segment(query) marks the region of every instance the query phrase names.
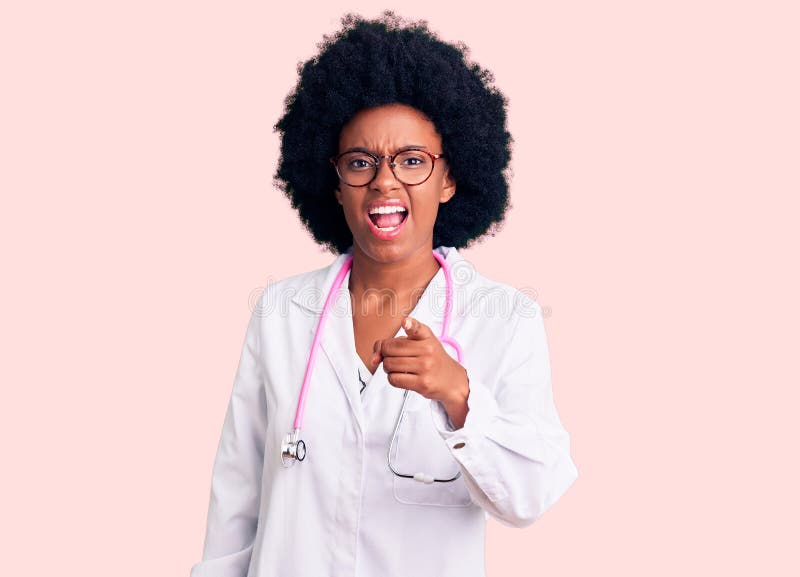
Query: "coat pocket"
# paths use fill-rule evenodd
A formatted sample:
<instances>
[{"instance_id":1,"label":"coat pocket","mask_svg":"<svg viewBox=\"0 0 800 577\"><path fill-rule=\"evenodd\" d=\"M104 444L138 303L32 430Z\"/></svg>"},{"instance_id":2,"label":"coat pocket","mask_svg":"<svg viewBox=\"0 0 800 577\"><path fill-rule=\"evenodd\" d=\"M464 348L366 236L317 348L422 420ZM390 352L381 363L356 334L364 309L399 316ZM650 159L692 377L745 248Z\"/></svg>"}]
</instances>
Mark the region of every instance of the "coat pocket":
<instances>
[{"instance_id":1,"label":"coat pocket","mask_svg":"<svg viewBox=\"0 0 800 577\"><path fill-rule=\"evenodd\" d=\"M448 481L460 473L460 465L450 453L449 449L436 430L433 422L428 403L424 403L424 408L403 412L390 458L391 465L395 472L393 476L393 492L396 500L404 504L427 505L450 507L468 507L472 505L472 500L463 478L463 473L454 480ZM429 483L398 475L408 475L412 477L419 473L437 480Z\"/></svg>"}]
</instances>

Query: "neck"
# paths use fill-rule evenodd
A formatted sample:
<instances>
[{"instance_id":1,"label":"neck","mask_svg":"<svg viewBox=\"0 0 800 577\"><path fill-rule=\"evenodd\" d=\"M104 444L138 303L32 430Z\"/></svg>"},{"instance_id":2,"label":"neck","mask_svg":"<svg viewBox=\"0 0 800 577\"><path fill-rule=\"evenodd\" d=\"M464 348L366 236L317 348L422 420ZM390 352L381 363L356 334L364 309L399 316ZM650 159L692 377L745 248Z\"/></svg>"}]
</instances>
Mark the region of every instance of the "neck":
<instances>
[{"instance_id":1,"label":"neck","mask_svg":"<svg viewBox=\"0 0 800 577\"><path fill-rule=\"evenodd\" d=\"M383 262L375 260L360 250L358 246L353 246L353 260L348 287L351 293L355 298L359 299L368 291L378 291L382 295L389 295L400 299L401 304L408 299L410 295L415 295L414 302L418 299L441 267L433 255L431 247L424 247L405 259L392 262Z\"/></svg>"}]
</instances>

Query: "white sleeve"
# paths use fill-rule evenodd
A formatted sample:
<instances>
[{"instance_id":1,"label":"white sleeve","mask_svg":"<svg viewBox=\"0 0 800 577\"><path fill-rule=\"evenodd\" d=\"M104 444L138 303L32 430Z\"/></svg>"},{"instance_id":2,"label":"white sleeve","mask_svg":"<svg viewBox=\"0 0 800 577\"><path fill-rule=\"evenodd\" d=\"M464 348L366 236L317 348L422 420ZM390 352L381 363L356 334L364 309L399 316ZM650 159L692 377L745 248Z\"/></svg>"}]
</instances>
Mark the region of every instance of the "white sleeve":
<instances>
[{"instance_id":1,"label":"white sleeve","mask_svg":"<svg viewBox=\"0 0 800 577\"><path fill-rule=\"evenodd\" d=\"M461 467L465 483L474 501L502 524L514 527L524 527L533 523L560 498L578 477L577 469L570 456L569 435L562 426L553 400L549 354L540 304L524 296L523 312L515 309L516 323L502 359L497 364L499 375L493 390L470 374L470 358L463 359L469 379L468 413L463 427L455 431L441 402L431 402L431 410L435 427Z\"/></svg>"},{"instance_id":2,"label":"white sleeve","mask_svg":"<svg viewBox=\"0 0 800 577\"><path fill-rule=\"evenodd\" d=\"M246 577L256 535L259 513L267 413L260 353L260 307L257 307L250 319L213 467L206 531L202 560L191 568L191 577Z\"/></svg>"}]
</instances>

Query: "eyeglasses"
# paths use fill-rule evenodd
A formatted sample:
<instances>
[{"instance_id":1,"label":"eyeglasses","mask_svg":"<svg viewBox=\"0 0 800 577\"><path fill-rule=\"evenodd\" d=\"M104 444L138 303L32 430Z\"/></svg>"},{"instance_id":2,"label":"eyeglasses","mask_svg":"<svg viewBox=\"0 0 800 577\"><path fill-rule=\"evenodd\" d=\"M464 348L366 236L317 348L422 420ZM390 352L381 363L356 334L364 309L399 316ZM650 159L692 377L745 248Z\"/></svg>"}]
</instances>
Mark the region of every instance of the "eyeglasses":
<instances>
[{"instance_id":1,"label":"eyeglasses","mask_svg":"<svg viewBox=\"0 0 800 577\"><path fill-rule=\"evenodd\" d=\"M356 187L365 186L371 183L377 175L379 164L383 158L388 158L390 167L396 179L402 183L411 186L422 184L431 176L437 159L444 158L444 154L433 154L423 150L415 149L399 151L393 155L375 155L369 152L357 151L346 152L331 158L330 162L335 166L339 179L348 185Z\"/></svg>"}]
</instances>

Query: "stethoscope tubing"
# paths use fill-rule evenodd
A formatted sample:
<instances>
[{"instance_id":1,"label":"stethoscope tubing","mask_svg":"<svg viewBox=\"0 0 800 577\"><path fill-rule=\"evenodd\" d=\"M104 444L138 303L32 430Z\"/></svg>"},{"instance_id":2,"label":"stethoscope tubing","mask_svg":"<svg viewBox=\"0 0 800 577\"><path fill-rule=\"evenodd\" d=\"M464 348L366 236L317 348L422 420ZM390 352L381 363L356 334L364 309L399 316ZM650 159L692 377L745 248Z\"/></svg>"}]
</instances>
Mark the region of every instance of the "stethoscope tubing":
<instances>
[{"instance_id":1,"label":"stethoscope tubing","mask_svg":"<svg viewBox=\"0 0 800 577\"><path fill-rule=\"evenodd\" d=\"M410 390L406 389L404 395L399 415L394 427L387 455L387 463L390 470L395 476L416 480L428 484L435 482L452 482L461 476L460 470L452 477L444 479L435 478L434 476L419 472L413 474L409 473L402 473L396 470L392 464L391 459L399 429L401 424L409 391Z\"/></svg>"},{"instance_id":2,"label":"stethoscope tubing","mask_svg":"<svg viewBox=\"0 0 800 577\"><path fill-rule=\"evenodd\" d=\"M446 264L444 257L433 251L433 255L440 264L444 274L446 283L446 293L445 310L442 325L442 329L439 338L440 342L450 345L456 351L458 363L461 363L463 359L463 353L459 344L453 339L447 336L449 329L449 325L453 303L453 288L452 274L450 268Z\"/></svg>"},{"instance_id":3,"label":"stethoscope tubing","mask_svg":"<svg viewBox=\"0 0 800 577\"><path fill-rule=\"evenodd\" d=\"M314 368L322 333L329 314L332 301L348 272L352 269L353 256L349 255L339 271L327 295L313 339L300 392L292 430L287 436L282 445L281 461L285 468L297 461L304 460L306 452L305 443L299 438L304 416L306 401ZM451 346L456 352L458 362L462 363L463 355L461 347L455 340L447 336L453 303L452 274L444 258L433 250L432 254L439 263L444 273L446 284L446 299L444 316L439 340L444 344ZM414 475L402 474L395 471L389 459L389 468L398 476L415 478L422 476L416 480L428 483L435 481L445 482L454 480L460 476L460 472L453 478L440 480L421 473ZM409 391L406 389L389 451L389 457L394 443L394 439L402 417Z\"/></svg>"},{"instance_id":4,"label":"stethoscope tubing","mask_svg":"<svg viewBox=\"0 0 800 577\"><path fill-rule=\"evenodd\" d=\"M298 431L301 429L304 415L307 395L311 378L316 361L316 357L323 328L328 316L330 305L335 293L342 283L345 276L352 266L353 256L350 255L340 270L335 279L332 288L328 293L318 325L316 329L300 392L295 418L293 424L293 429Z\"/></svg>"}]
</instances>

